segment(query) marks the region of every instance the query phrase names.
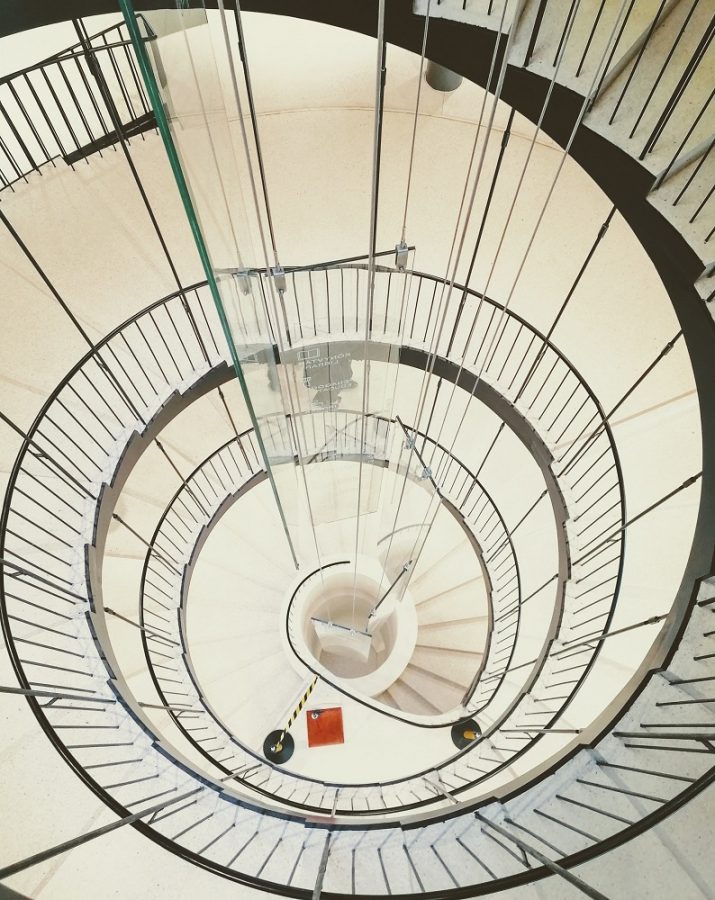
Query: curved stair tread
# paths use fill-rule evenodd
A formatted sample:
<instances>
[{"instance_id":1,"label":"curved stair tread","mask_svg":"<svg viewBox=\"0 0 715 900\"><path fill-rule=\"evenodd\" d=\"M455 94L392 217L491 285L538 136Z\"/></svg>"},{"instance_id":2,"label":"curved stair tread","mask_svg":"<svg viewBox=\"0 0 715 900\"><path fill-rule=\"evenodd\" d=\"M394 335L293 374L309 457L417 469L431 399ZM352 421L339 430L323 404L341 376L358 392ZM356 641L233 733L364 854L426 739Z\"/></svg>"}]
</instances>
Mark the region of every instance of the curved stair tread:
<instances>
[{"instance_id":1,"label":"curved stair tread","mask_svg":"<svg viewBox=\"0 0 715 900\"><path fill-rule=\"evenodd\" d=\"M247 536L241 531L225 528L223 520L210 537L197 558L196 565L207 565L221 570L235 578L241 578L252 584L263 587L267 590L280 590L288 578L294 576L295 569L290 570L280 564L280 554L268 548L257 546L253 535ZM247 569L254 573L259 577L248 577ZM227 560L235 561L235 566L227 564ZM238 554L236 547L242 548ZM277 540L272 543L277 546Z\"/></svg>"},{"instance_id":2,"label":"curved stair tread","mask_svg":"<svg viewBox=\"0 0 715 900\"><path fill-rule=\"evenodd\" d=\"M465 626L469 624L474 624L478 623L481 625L488 623L488 616L475 616L464 618L458 618L428 623L420 623L419 630L434 631L440 628L451 628L457 625Z\"/></svg>"},{"instance_id":3,"label":"curved stair tread","mask_svg":"<svg viewBox=\"0 0 715 900\"><path fill-rule=\"evenodd\" d=\"M281 571L277 571L275 566L269 568L271 560L259 551L250 548L243 552L234 566L227 564L225 555L218 552L218 548L209 544L200 554L197 561L197 572L199 564L219 571L233 579L245 580L247 584L254 586L254 590L259 587L264 588L267 592L280 591L282 584L286 579L286 574ZM249 578L246 573L246 564L249 560L253 566L259 559L261 564L259 571L265 580ZM232 558L236 559L235 551Z\"/></svg>"},{"instance_id":4,"label":"curved stair tread","mask_svg":"<svg viewBox=\"0 0 715 900\"><path fill-rule=\"evenodd\" d=\"M457 684L448 679L408 664L400 677L402 681L441 711L445 712L452 709L460 704L466 688Z\"/></svg>"},{"instance_id":5,"label":"curved stair tread","mask_svg":"<svg viewBox=\"0 0 715 900\"><path fill-rule=\"evenodd\" d=\"M418 644L415 648L409 664L434 673L450 672L457 683L462 684L469 684L484 657L482 653L475 653L456 650L449 650L439 647L435 648Z\"/></svg>"},{"instance_id":6,"label":"curved stair tread","mask_svg":"<svg viewBox=\"0 0 715 900\"><path fill-rule=\"evenodd\" d=\"M410 583L410 592L415 601L415 605L418 607L423 604L439 598L447 598L452 597L462 591L473 591L475 596L483 595L485 604L486 604L486 590L483 576L481 573L464 579L442 590L437 591L431 590L427 596L427 590L421 591L412 589L412 583Z\"/></svg>"},{"instance_id":7,"label":"curved stair tread","mask_svg":"<svg viewBox=\"0 0 715 900\"><path fill-rule=\"evenodd\" d=\"M483 653L486 645L488 634L488 620L484 618L474 618L476 619L457 620L448 622L419 625L417 639L417 645L437 647L453 650L460 650L470 653Z\"/></svg>"},{"instance_id":8,"label":"curved stair tread","mask_svg":"<svg viewBox=\"0 0 715 900\"><path fill-rule=\"evenodd\" d=\"M268 667L261 665L261 674L253 673L253 677L242 679L237 670L231 670L211 681L210 690L206 690L207 699L223 723L240 741L261 741L269 731L282 725L282 718L301 689L303 682L295 672L285 665L285 660L267 659ZM271 692L256 690L257 677L271 685Z\"/></svg>"},{"instance_id":9,"label":"curved stair tread","mask_svg":"<svg viewBox=\"0 0 715 900\"><path fill-rule=\"evenodd\" d=\"M410 671L409 666L400 677L403 683L409 687L442 713L447 712L460 704L464 695L464 689L453 688L432 679L427 675L422 675L415 671Z\"/></svg>"},{"instance_id":10,"label":"curved stair tread","mask_svg":"<svg viewBox=\"0 0 715 900\"><path fill-rule=\"evenodd\" d=\"M400 709L392 698L387 690L385 690L373 698L386 706L396 709Z\"/></svg>"},{"instance_id":11,"label":"curved stair tread","mask_svg":"<svg viewBox=\"0 0 715 900\"><path fill-rule=\"evenodd\" d=\"M399 677L388 689L390 695L396 703L400 710L420 715L435 715L441 712L439 708L425 698L417 691Z\"/></svg>"},{"instance_id":12,"label":"curved stair tread","mask_svg":"<svg viewBox=\"0 0 715 900\"><path fill-rule=\"evenodd\" d=\"M281 596L277 592L272 604L262 599L252 598L250 602L245 595L236 597L220 593L213 594L210 598L191 598L190 608L197 610L196 621L201 621L202 616L206 616L209 609L213 610L217 607L226 607L229 614L244 615L248 614L252 617L280 619L280 602Z\"/></svg>"},{"instance_id":13,"label":"curved stair tread","mask_svg":"<svg viewBox=\"0 0 715 900\"><path fill-rule=\"evenodd\" d=\"M448 677L445 673L445 669L438 671L433 671L410 661L405 669L410 669L435 679L448 685L456 689L463 691L471 682L471 678L464 681Z\"/></svg>"},{"instance_id":14,"label":"curved stair tread","mask_svg":"<svg viewBox=\"0 0 715 900\"><path fill-rule=\"evenodd\" d=\"M276 652L284 647L274 625L268 624L260 629L256 629L249 635L245 633L245 627L241 627L241 623L231 623L236 625L235 629L225 630L218 634L214 628L207 634L196 633L191 628L187 629L189 654L194 661L201 660L219 650L225 652L225 645L230 643L233 656L250 656L252 651L259 655L265 652Z\"/></svg>"},{"instance_id":15,"label":"curved stair tread","mask_svg":"<svg viewBox=\"0 0 715 900\"><path fill-rule=\"evenodd\" d=\"M417 619L420 624L430 624L445 620L480 618L488 618L488 605L486 595L481 595L466 589L453 596L439 595L416 604Z\"/></svg>"},{"instance_id":16,"label":"curved stair tread","mask_svg":"<svg viewBox=\"0 0 715 900\"><path fill-rule=\"evenodd\" d=\"M442 570L446 566L453 568L458 568L465 564L468 565L474 558L474 548L462 528L457 525L450 513L445 512L443 516L449 516L451 520L449 530L443 528L440 534L440 542L442 546L436 545L431 547L431 543L428 539L422 548L413 577L414 582L418 582L436 568ZM439 515L433 526L439 526L441 517ZM445 552L444 544L448 544L448 548Z\"/></svg>"}]
</instances>

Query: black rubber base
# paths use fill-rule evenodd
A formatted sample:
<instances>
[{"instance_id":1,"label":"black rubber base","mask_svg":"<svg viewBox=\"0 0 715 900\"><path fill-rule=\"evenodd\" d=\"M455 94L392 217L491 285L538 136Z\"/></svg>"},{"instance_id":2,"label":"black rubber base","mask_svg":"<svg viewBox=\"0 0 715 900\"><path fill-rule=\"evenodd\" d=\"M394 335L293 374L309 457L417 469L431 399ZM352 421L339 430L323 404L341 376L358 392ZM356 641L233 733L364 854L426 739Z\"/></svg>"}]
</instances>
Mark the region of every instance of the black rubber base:
<instances>
[{"instance_id":1,"label":"black rubber base","mask_svg":"<svg viewBox=\"0 0 715 900\"><path fill-rule=\"evenodd\" d=\"M474 743L481 735L481 729L473 718L469 718L453 725L451 731L451 737L453 742L457 748L462 749ZM474 733L474 738L468 733Z\"/></svg>"},{"instance_id":2,"label":"black rubber base","mask_svg":"<svg viewBox=\"0 0 715 900\"><path fill-rule=\"evenodd\" d=\"M294 752L294 741L291 735L287 733L283 736L281 750L275 749L278 740L282 734L282 730L276 730L269 733L264 741L263 748L264 756L270 761L276 763L281 763L285 762L291 758Z\"/></svg>"}]
</instances>

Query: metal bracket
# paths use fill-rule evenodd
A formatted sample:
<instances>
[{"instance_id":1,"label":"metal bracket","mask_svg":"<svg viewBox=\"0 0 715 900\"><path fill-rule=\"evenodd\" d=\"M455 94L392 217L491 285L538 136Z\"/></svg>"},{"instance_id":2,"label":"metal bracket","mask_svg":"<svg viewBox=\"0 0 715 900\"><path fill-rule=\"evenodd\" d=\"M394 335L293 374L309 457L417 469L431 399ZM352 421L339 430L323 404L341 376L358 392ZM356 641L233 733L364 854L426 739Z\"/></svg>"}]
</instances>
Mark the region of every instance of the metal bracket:
<instances>
[{"instance_id":1,"label":"metal bracket","mask_svg":"<svg viewBox=\"0 0 715 900\"><path fill-rule=\"evenodd\" d=\"M240 269L234 273L240 289L241 293L245 295L249 294L251 289L250 286L249 275L248 270Z\"/></svg>"},{"instance_id":2,"label":"metal bracket","mask_svg":"<svg viewBox=\"0 0 715 900\"><path fill-rule=\"evenodd\" d=\"M271 273L274 279L275 287L279 293L285 293L287 290L287 282L284 268L281 266L276 266L271 269Z\"/></svg>"},{"instance_id":3,"label":"metal bracket","mask_svg":"<svg viewBox=\"0 0 715 900\"><path fill-rule=\"evenodd\" d=\"M405 241L402 241L395 246L395 266L399 271L404 272L406 268L408 259L409 249Z\"/></svg>"}]
</instances>

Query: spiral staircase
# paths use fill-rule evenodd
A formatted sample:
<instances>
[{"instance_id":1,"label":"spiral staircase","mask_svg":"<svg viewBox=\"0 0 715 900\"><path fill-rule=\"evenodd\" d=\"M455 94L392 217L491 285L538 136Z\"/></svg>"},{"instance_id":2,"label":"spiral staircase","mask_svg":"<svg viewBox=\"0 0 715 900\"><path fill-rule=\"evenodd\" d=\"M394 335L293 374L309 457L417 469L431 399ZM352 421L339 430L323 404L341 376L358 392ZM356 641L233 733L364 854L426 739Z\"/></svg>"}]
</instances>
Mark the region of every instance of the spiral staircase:
<instances>
[{"instance_id":1,"label":"spiral staircase","mask_svg":"<svg viewBox=\"0 0 715 900\"><path fill-rule=\"evenodd\" d=\"M624 871L613 873L620 852L706 798L713 776L713 259L714 8L704 0L417 0L384 4L246 3L243 11L182 11L186 35L220 35L224 27L235 51L237 115L227 117L233 140L245 139L259 226L274 232L259 134L270 144L270 114L253 108L250 72L271 50L241 30L249 11L301 18L374 36L377 21L388 47L375 99L376 135L393 120L388 115L392 53L411 64L412 99L425 59L451 67L471 84L468 154L446 180L465 182L451 250L389 240L371 223L369 252L293 264L216 265L201 273L195 246L215 248L223 220L210 178L224 173L224 148L213 144L214 170L181 109L193 81L173 85L171 13L137 5L123 20L113 5L20 10L8 17L8 32L43 25L61 43L74 13L76 36L0 78L0 210L9 267L40 291L58 319L33 320L30 313L8 343L5 376L34 342L51 376L29 394L12 391L1 411L9 473L2 516L2 623L7 653L1 692L27 735L41 733L62 761L43 797L31 780L15 796L30 810L59 802L67 820L6 824L0 888L10 896L156 896L150 876L115 886L78 869L63 878L53 866L135 832L195 895L224 889L307 897L652 896L652 887L635 894ZM642 335L622 335L577 297L623 259L661 286L643 308ZM599 227L588 231L577 259L557 259L536 241L543 229L565 242L552 199L564 171L571 193L558 200L560 213L597 196ZM51 246L27 238L34 217L73 234L80 278L50 277ZM311 747L306 736L311 714L342 710L343 744ZM694 873L672 876L682 897L713 896L706 859ZM486 223L520 230L503 273ZM373 214L379 209L375 175L408 152L377 140L372 185ZM543 297L537 265L566 270L559 297ZM217 49L194 58L196 84L223 72ZM529 167L538 142L555 154L556 166L538 181ZM153 259L161 259L176 285L154 293ZM88 823L64 810L63 793L85 787L77 807ZM698 400L683 413L667 414L675 390ZM530 215L508 206L534 180ZM90 221L93 209L108 219L97 238L79 222ZM81 195L90 219L72 219L71 196ZM132 195L128 220L106 198ZM270 757L288 732L292 755ZM210 121L217 105L207 86L202 96ZM428 197L425 235L440 204Z\"/></svg>"}]
</instances>

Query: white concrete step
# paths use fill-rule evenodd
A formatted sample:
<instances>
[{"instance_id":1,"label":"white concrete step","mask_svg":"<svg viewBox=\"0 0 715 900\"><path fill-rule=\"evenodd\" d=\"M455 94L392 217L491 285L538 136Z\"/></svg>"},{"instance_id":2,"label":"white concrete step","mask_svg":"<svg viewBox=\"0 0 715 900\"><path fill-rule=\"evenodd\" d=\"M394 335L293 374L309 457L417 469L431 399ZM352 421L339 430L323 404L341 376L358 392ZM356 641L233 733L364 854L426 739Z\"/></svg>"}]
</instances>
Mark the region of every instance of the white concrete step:
<instances>
[{"instance_id":1,"label":"white concrete step","mask_svg":"<svg viewBox=\"0 0 715 900\"><path fill-rule=\"evenodd\" d=\"M437 555L435 559L431 560L427 557L419 559L417 566L410 580L410 588L417 595L421 597L428 596L445 587L445 582L450 586L469 577L477 577L482 573L473 548L470 542L465 538L447 551Z\"/></svg>"},{"instance_id":2,"label":"white concrete step","mask_svg":"<svg viewBox=\"0 0 715 900\"><path fill-rule=\"evenodd\" d=\"M284 658L283 646L278 635L270 628L248 634L222 636L218 635L194 645L190 644L191 657L197 675L207 684L211 684L231 673L244 672L243 678L258 677L257 669L265 664L273 665L272 660L277 657Z\"/></svg>"},{"instance_id":3,"label":"white concrete step","mask_svg":"<svg viewBox=\"0 0 715 900\"><path fill-rule=\"evenodd\" d=\"M464 651L434 647L417 646L409 662L425 670L450 679L459 684L469 684L482 660L481 654Z\"/></svg>"},{"instance_id":4,"label":"white concrete step","mask_svg":"<svg viewBox=\"0 0 715 900\"><path fill-rule=\"evenodd\" d=\"M418 622L422 625L448 621L486 616L487 612L486 594L480 579L473 579L463 584L439 593L418 602L417 609Z\"/></svg>"},{"instance_id":5,"label":"white concrete step","mask_svg":"<svg viewBox=\"0 0 715 900\"><path fill-rule=\"evenodd\" d=\"M434 567L446 564L458 565L460 560L471 557L469 542L454 518L448 511L441 507L438 511L429 534L421 549L419 559L412 576L411 581L417 582L423 575Z\"/></svg>"},{"instance_id":6,"label":"white concrete step","mask_svg":"<svg viewBox=\"0 0 715 900\"><path fill-rule=\"evenodd\" d=\"M476 599L481 596L482 602L486 608L486 591L481 573L474 574L462 571L452 572L451 579L443 575L441 580L430 573L430 586L423 585L418 588L414 595L415 604L420 604L438 598L458 597L463 594L470 595Z\"/></svg>"},{"instance_id":7,"label":"white concrete step","mask_svg":"<svg viewBox=\"0 0 715 900\"><path fill-rule=\"evenodd\" d=\"M397 704L387 690L386 690L373 698L377 701L380 702L389 707L397 709L398 708Z\"/></svg>"},{"instance_id":8,"label":"white concrete step","mask_svg":"<svg viewBox=\"0 0 715 900\"><path fill-rule=\"evenodd\" d=\"M491 5L473 0L443 0L439 3L432 2L430 8L430 18L444 18L480 27L498 28L506 5L502 30L508 30L511 22L516 4L507 2L507 0L495 0ZM425 17L427 9L427 0L415 0L412 11L417 15Z\"/></svg>"},{"instance_id":9,"label":"white concrete step","mask_svg":"<svg viewBox=\"0 0 715 900\"><path fill-rule=\"evenodd\" d=\"M389 687L389 693L400 710L417 714L431 716L439 713L443 710L433 704L400 678Z\"/></svg>"},{"instance_id":10,"label":"white concrete step","mask_svg":"<svg viewBox=\"0 0 715 900\"><path fill-rule=\"evenodd\" d=\"M487 617L482 617L452 622L438 623L419 626L417 644L422 647L435 647L465 651L477 654L482 652L486 641L488 622Z\"/></svg>"},{"instance_id":11,"label":"white concrete step","mask_svg":"<svg viewBox=\"0 0 715 900\"><path fill-rule=\"evenodd\" d=\"M442 711L448 711L459 705L463 696L466 685L462 686L446 678L424 670L410 664L406 667L401 676L401 681L417 692L431 704Z\"/></svg>"}]
</instances>

